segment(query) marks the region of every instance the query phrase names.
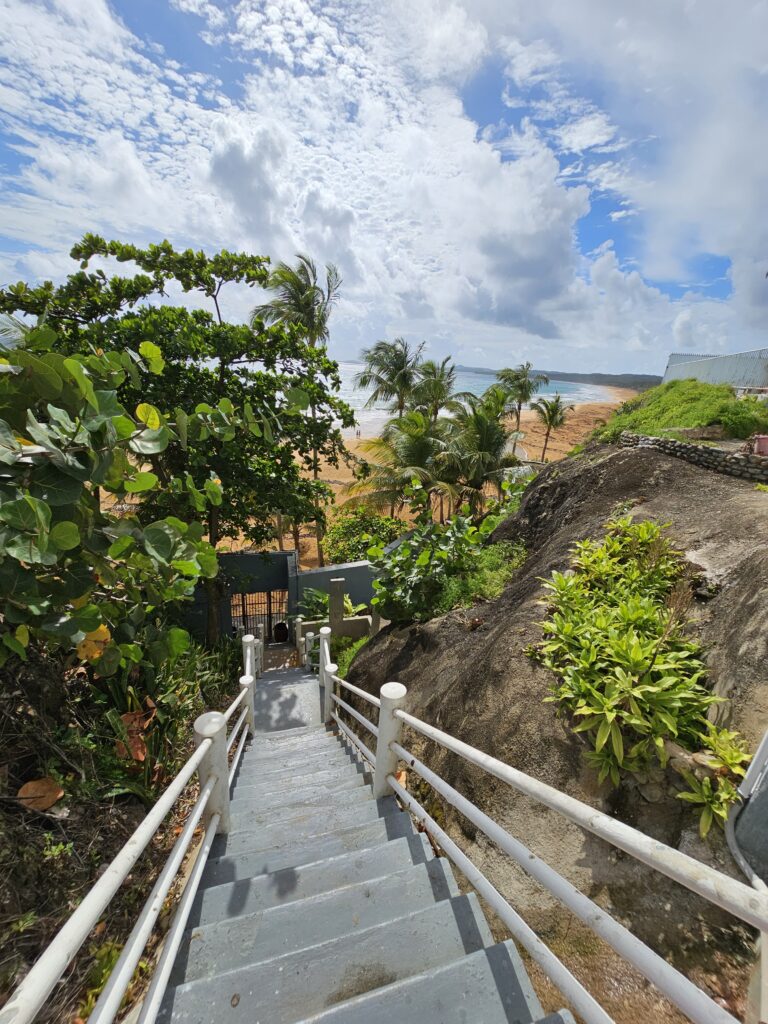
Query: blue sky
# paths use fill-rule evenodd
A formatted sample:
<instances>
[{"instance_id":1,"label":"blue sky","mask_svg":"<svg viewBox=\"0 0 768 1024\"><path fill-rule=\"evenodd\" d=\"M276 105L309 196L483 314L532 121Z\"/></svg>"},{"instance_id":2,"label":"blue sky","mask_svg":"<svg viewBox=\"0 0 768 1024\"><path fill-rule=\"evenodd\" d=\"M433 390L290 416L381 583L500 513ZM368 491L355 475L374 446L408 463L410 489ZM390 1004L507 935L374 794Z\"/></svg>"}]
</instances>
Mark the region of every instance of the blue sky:
<instances>
[{"instance_id":1,"label":"blue sky","mask_svg":"<svg viewBox=\"0 0 768 1024\"><path fill-rule=\"evenodd\" d=\"M85 229L142 243L167 237L180 247L241 249L289 260L298 250L339 265L345 281L332 326L331 354L350 359L379 336L426 340L431 355L494 368L528 359L543 367L580 370L662 372L669 350L720 352L764 346L768 321L768 220L763 216L768 152L765 113L768 96L768 6L743 0L738 17L716 0L583 0L577 5L548 0L332 0L0 0L0 282L61 277L73 268L66 253ZM257 298L237 289L224 298L230 318L243 318Z\"/></svg>"}]
</instances>

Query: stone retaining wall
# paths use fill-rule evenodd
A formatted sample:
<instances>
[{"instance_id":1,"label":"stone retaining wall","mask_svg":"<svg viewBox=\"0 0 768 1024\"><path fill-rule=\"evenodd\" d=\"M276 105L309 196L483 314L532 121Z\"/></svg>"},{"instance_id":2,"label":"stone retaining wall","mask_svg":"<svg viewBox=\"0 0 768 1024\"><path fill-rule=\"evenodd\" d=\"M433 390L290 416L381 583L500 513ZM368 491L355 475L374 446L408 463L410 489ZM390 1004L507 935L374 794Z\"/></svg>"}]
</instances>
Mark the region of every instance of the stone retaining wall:
<instances>
[{"instance_id":1,"label":"stone retaining wall","mask_svg":"<svg viewBox=\"0 0 768 1024\"><path fill-rule=\"evenodd\" d=\"M712 446L698 445L672 439L645 436L624 431L621 435L620 444L625 447L650 447L707 469L759 483L768 483L768 457L757 455L750 455L731 453Z\"/></svg>"}]
</instances>

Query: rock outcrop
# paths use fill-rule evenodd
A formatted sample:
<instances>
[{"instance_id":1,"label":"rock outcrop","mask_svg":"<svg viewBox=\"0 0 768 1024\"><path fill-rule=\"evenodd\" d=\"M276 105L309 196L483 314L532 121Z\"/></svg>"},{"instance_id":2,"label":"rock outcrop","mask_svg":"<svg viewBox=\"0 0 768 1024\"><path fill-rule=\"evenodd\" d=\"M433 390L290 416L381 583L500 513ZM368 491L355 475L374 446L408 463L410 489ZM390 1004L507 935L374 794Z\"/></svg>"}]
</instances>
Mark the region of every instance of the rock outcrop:
<instances>
[{"instance_id":1,"label":"rock outcrop","mask_svg":"<svg viewBox=\"0 0 768 1024\"><path fill-rule=\"evenodd\" d=\"M600 784L583 759L584 745L551 703L543 703L555 678L526 654L527 647L541 639L541 579L568 566L571 546L581 538L602 536L606 520L618 507L669 525L669 535L699 576L691 629L705 646L712 689L729 700L716 713L745 735L753 750L768 727L768 497L748 482L712 473L650 449L594 447L575 458L549 466L530 487L517 514L497 528L493 540L522 540L530 555L501 598L416 626L386 629L363 648L353 664L349 680L375 693L389 679L408 686L408 710L496 757L700 859L739 876L718 829L701 842L694 813L665 787L640 787L630 779L615 790ZM735 920L456 757L410 733L405 744L450 782L657 950L700 979L747 954L748 930L734 924ZM564 918L547 895L461 817L445 808L448 825L502 892L542 936L562 951ZM633 1020L615 1006L619 1019Z\"/></svg>"}]
</instances>

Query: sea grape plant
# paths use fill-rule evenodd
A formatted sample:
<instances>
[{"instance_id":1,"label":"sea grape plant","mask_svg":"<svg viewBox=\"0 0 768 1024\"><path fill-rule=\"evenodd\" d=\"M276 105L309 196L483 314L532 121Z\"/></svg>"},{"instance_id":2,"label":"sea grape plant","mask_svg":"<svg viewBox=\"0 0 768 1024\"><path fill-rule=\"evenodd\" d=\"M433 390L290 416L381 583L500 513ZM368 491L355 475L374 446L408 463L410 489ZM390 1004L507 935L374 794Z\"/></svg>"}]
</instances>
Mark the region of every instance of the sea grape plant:
<instances>
[{"instance_id":1,"label":"sea grape plant","mask_svg":"<svg viewBox=\"0 0 768 1024\"><path fill-rule=\"evenodd\" d=\"M189 597L199 580L217 575L216 553L204 537L204 525L173 516L147 521L141 513L141 498L163 487L187 501L191 513L222 502L220 482L211 477L199 488L190 477L168 476L161 456L172 441L185 445L190 438L232 441L238 431L249 429L249 418L225 402L170 416L145 401L131 411L123 406L117 394L126 380L139 381L141 372L163 373L164 363L160 349L150 341L121 352L98 349L66 355L54 350L57 334L45 324L22 333L16 346L0 350L0 643L0 664L12 653L23 659L32 641L75 652L103 677L144 665L150 670L187 648L188 637L184 629L162 626L162 606Z\"/></svg>"}]
</instances>

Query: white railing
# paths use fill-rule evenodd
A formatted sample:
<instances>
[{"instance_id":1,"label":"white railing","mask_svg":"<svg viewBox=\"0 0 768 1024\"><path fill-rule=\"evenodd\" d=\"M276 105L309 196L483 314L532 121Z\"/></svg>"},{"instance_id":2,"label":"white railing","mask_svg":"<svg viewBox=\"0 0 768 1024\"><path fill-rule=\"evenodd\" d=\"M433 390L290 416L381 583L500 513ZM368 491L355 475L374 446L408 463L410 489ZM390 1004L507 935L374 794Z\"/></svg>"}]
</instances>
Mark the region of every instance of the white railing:
<instances>
[{"instance_id":1,"label":"white railing","mask_svg":"<svg viewBox=\"0 0 768 1024\"><path fill-rule=\"evenodd\" d=\"M178 906L139 1018L140 1024L152 1024L163 997L170 972L215 834L229 832L229 789L246 742L255 727L254 684L263 667L263 641L252 636L242 637L244 674L240 678L240 693L224 713L206 712L194 722L195 751L87 895L41 955L0 1012L0 1024L27 1024L35 1019L53 989L164 820L197 771L200 791L180 834L132 930L89 1018L90 1024L106 1024L114 1020L157 919L201 820L206 831ZM241 709L233 728L227 737L228 722ZM237 743L231 763L228 754Z\"/></svg>"},{"instance_id":2,"label":"white railing","mask_svg":"<svg viewBox=\"0 0 768 1024\"><path fill-rule=\"evenodd\" d=\"M406 690L400 683L388 683L381 687L380 699L338 677L336 665L321 662L321 673L329 680L326 721L332 721L374 767L374 795L378 798L391 792L418 819L536 962L587 1024L611 1024L610 1016L516 912L500 892L396 778L396 767L400 760L480 830L645 977L691 1020L701 1024L737 1024L736 1019L650 948L423 763L401 743L404 726L479 767L521 793L536 800L590 832L766 934L768 930L768 891L755 889L735 880L461 741L402 710ZM334 691L338 687L379 709L377 726ZM368 749L340 716L342 710L376 738L375 752ZM762 1005L761 1021L768 1019L768 1006Z\"/></svg>"}]
</instances>

